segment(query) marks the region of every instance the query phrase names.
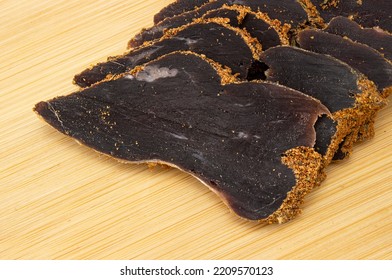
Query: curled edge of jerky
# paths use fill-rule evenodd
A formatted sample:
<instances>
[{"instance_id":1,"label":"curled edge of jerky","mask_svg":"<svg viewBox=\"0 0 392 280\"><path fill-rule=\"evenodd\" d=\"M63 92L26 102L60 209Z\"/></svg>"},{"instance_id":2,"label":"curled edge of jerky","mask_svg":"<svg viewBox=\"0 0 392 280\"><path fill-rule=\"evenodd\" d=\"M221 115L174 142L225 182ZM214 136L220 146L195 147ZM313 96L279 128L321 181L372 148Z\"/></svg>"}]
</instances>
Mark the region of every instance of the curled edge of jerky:
<instances>
[{"instance_id":1,"label":"curled edge of jerky","mask_svg":"<svg viewBox=\"0 0 392 280\"><path fill-rule=\"evenodd\" d=\"M241 27L241 25L244 19L248 14L252 15L268 24L275 30L279 37L281 41L282 45L288 45L289 43L289 36L288 34L291 28L290 24L285 23L281 23L278 19L271 19L267 13L260 11L253 11L250 7L244 6L237 4L231 5L223 4L222 9L234 10L239 12L240 16L238 17L238 21Z\"/></svg>"},{"instance_id":2,"label":"curled edge of jerky","mask_svg":"<svg viewBox=\"0 0 392 280\"><path fill-rule=\"evenodd\" d=\"M374 123L377 112L386 105L387 101L379 93L375 84L360 73L357 73L359 78L358 77L357 85L360 92L355 95L355 102L353 108L348 108L332 113L333 119L337 121L337 133L336 137L340 141L335 141L331 149L335 153L339 150L349 157L352 152L354 146L357 142L371 139L374 135ZM333 157L329 157L326 161L328 164L332 161Z\"/></svg>"},{"instance_id":3,"label":"curled edge of jerky","mask_svg":"<svg viewBox=\"0 0 392 280\"><path fill-rule=\"evenodd\" d=\"M183 30L190 26L197 24L202 24L215 23L220 25L234 32L238 35L242 37L242 38L249 47L255 60L259 60L259 56L262 51L262 46L259 41L250 35L246 30L231 26L228 22L228 19L224 18L217 17L215 18L199 18L195 19L190 23L177 28L169 29L165 31L163 37L158 41L161 41L167 38L170 38L176 35ZM148 45L152 45L154 41L150 42L144 42Z\"/></svg>"},{"instance_id":4,"label":"curled edge of jerky","mask_svg":"<svg viewBox=\"0 0 392 280\"><path fill-rule=\"evenodd\" d=\"M353 106L335 111L332 111L332 120L336 122L336 131L331 140L323 159L323 166L328 166L334 158L336 153L349 155L351 152L355 143L359 140L364 140L370 138L374 133L373 125L376 114L380 109L386 105L386 100L379 92L375 84L361 73L354 69L346 63L337 59L332 56L313 52L295 47L287 46L277 46L266 51L262 56L264 56L270 52L280 49L290 49L305 54L313 55L317 57L323 57L330 60L347 69L356 77L356 86L358 91L354 93ZM273 70L270 68L267 72ZM305 93L307 92L303 89Z\"/></svg>"},{"instance_id":5,"label":"curled edge of jerky","mask_svg":"<svg viewBox=\"0 0 392 280\"><path fill-rule=\"evenodd\" d=\"M299 146L290 149L283 153L281 160L282 164L287 166L294 173L295 183L278 209L265 218L251 221L265 222L269 224L274 223L284 223L294 218L301 212L300 207L306 194L319 185L325 176L322 167L322 156L310 147L303 147ZM202 55L196 54L189 51L179 51L173 53L180 53L186 55L194 55L208 62L216 71L221 80L221 85L233 83L237 84L245 82L238 82L235 76L231 75L230 69L224 67ZM210 186L198 176L189 171L183 169L176 165L169 162L156 160L148 160L132 161L113 157L121 162L128 163L134 163L161 164L178 168L197 178L199 180L215 193L228 205L230 210L234 212L224 195ZM320 105L318 113L314 115L311 122L313 122L313 138L315 138L314 124L320 115L329 113L328 109L315 99L307 96L307 98L312 99ZM34 111L40 115L40 112L46 108L50 110L57 118L57 115L54 108L50 109L50 102L41 102L35 105ZM116 78L122 77L128 75L135 75L146 67L144 65L136 68L130 72L119 75ZM99 153L106 154L93 148L91 148ZM65 129L64 134L70 135ZM72 138L79 143L83 142ZM269 83L275 85L277 83Z\"/></svg>"},{"instance_id":6,"label":"curled edge of jerky","mask_svg":"<svg viewBox=\"0 0 392 280\"><path fill-rule=\"evenodd\" d=\"M176 35L190 27L200 24L205 24L214 23L219 25L233 32L242 38L245 44L248 46L254 60L258 60L262 51L262 46L257 39L253 38L247 31L230 25L227 23L228 19L222 18L212 18L206 19L202 18L198 18L192 22L179 27L165 30L165 31L162 37L151 41L146 41L141 45L137 47L127 51L120 55L114 56L109 57L106 62L99 62L99 63L90 65L89 67L73 77L73 83L82 87L87 87L83 84L84 80L83 76L94 69L112 61L116 64L115 60L120 59L129 55L136 51L152 46L157 43L170 39L176 36ZM105 78L110 78L117 75L112 73L107 73ZM96 83L101 81L97 81Z\"/></svg>"}]
</instances>

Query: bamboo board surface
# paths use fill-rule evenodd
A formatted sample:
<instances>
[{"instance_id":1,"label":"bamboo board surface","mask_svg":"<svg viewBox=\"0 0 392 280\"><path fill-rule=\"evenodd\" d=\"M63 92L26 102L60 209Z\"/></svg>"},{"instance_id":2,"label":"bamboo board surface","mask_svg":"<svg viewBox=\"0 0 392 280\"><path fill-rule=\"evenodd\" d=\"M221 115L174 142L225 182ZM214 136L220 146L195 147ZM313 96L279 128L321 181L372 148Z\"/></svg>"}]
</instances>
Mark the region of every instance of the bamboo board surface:
<instances>
[{"instance_id":1,"label":"bamboo board surface","mask_svg":"<svg viewBox=\"0 0 392 280\"><path fill-rule=\"evenodd\" d=\"M328 177L319 188L307 196L301 216L286 224L269 226L241 220L227 210L219 198L194 178L175 169L159 167L148 169L146 165L123 164L80 145L39 120L32 110L35 103L74 91L78 88L71 83L73 76L91 64L105 60L107 56L124 53L128 39L143 27L151 26L153 15L172 0L136 0L130 1L102 0L26 0L14 1L0 1L0 113L0 259L392 259L392 170L392 104L383 109L377 117L375 139L356 145L353 155L349 159L328 168Z\"/></svg>"}]
</instances>

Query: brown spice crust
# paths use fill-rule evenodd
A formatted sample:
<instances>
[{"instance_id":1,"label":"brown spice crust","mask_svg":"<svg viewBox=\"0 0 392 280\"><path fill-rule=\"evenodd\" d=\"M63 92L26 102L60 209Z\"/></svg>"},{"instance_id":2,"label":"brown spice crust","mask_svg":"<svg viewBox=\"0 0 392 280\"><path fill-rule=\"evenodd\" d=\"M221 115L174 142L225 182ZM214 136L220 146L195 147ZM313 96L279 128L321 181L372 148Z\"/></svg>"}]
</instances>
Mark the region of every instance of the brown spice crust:
<instances>
[{"instance_id":1,"label":"brown spice crust","mask_svg":"<svg viewBox=\"0 0 392 280\"><path fill-rule=\"evenodd\" d=\"M362 75L360 75L357 84L360 92L356 94L354 107L338 111L333 114L333 119L337 121L337 132L328 150L324 160L324 165L327 166L331 161L340 144L342 151L348 154L352 152L353 147L356 142L371 138L374 134L374 129L373 125L377 112L386 105L387 101L378 91L374 83Z\"/></svg>"},{"instance_id":2,"label":"brown spice crust","mask_svg":"<svg viewBox=\"0 0 392 280\"><path fill-rule=\"evenodd\" d=\"M327 26L326 25L323 18L321 17L319 12L316 6L309 0L299 0L299 2L303 8L306 12L308 16L308 18L311 24L318 28L324 28Z\"/></svg>"},{"instance_id":3,"label":"brown spice crust","mask_svg":"<svg viewBox=\"0 0 392 280\"><path fill-rule=\"evenodd\" d=\"M321 181L326 177L322 169L322 156L311 148L305 147L297 147L287 151L282 158L282 163L292 169L296 178L296 184L290 192L288 193L286 198L280 208L264 220L260 220L260 222L265 222L269 224L275 223L279 223L279 224L287 222L291 220L301 213L300 205L302 204L305 196L316 187L320 185Z\"/></svg>"},{"instance_id":4,"label":"brown spice crust","mask_svg":"<svg viewBox=\"0 0 392 280\"><path fill-rule=\"evenodd\" d=\"M244 19L247 14L251 14L255 16L257 18L269 24L277 33L282 43L282 45L289 45L289 36L288 34L291 28L291 25L287 24L282 24L279 20L275 19L271 19L266 13L259 11L256 12L252 10L248 7L236 4L234 5L228 5L226 4L222 7L226 9L239 11L243 18L239 18L239 23L241 24L243 19Z\"/></svg>"},{"instance_id":5,"label":"brown spice crust","mask_svg":"<svg viewBox=\"0 0 392 280\"><path fill-rule=\"evenodd\" d=\"M324 2L320 4L320 7L325 10L326 9L328 9L330 7L334 7L334 8L338 7L339 3L340 0L324 0Z\"/></svg>"}]
</instances>

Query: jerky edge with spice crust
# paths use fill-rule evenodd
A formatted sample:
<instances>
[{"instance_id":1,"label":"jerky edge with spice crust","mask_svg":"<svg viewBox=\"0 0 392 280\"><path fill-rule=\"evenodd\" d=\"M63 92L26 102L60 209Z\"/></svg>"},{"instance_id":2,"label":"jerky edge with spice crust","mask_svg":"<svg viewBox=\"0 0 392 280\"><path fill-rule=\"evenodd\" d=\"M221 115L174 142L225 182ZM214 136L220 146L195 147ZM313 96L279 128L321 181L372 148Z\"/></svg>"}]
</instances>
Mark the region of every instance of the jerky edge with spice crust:
<instances>
[{"instance_id":1,"label":"jerky edge with spice crust","mask_svg":"<svg viewBox=\"0 0 392 280\"><path fill-rule=\"evenodd\" d=\"M196 9L197 8L210 1L211 0L176 0L176 1L172 3L161 9L158 13L154 15L154 24L158 23L166 18L172 17L181 13Z\"/></svg>"},{"instance_id":2,"label":"jerky edge with spice crust","mask_svg":"<svg viewBox=\"0 0 392 280\"><path fill-rule=\"evenodd\" d=\"M307 12L302 7L300 3L295 0L273 1L261 0L263 1L243 0L234 0L228 1L218 0L209 2L194 10L188 11L163 20L151 27L144 29L131 39L128 44L129 47L136 47L140 45L144 42L158 38L163 35L164 29L176 27L186 24L192 21L193 19L202 17L210 11L224 7L226 8L231 6L240 7L244 9L249 9L255 12L260 12L266 15L272 20L279 21L282 26L285 25L289 27L291 33L296 33L301 28L309 23Z\"/></svg>"},{"instance_id":3,"label":"jerky edge with spice crust","mask_svg":"<svg viewBox=\"0 0 392 280\"><path fill-rule=\"evenodd\" d=\"M111 80L107 80L70 95L38 103L34 110L47 122L61 132L98 151L123 161L137 163L163 163L180 169L193 175L221 197L231 210L242 218L273 223L282 223L294 218L300 211L299 207L305 195L323 179L321 155L314 151L315 134L314 125L319 116L330 112L319 101L293 89L267 82L246 82L236 83L229 70L202 56L188 52L176 52L157 59Z\"/></svg>"},{"instance_id":4,"label":"jerky edge with spice crust","mask_svg":"<svg viewBox=\"0 0 392 280\"><path fill-rule=\"evenodd\" d=\"M157 58L165 54L177 51L191 51L196 53L203 54L217 62L230 68L240 79L246 79L250 67L253 61L258 59L261 52L262 47L258 41L253 38L245 31L241 29L233 27L225 23L227 19L216 18L211 19L199 19L187 25L175 29L167 30L162 38L155 41L147 42L138 48L132 49L123 55L109 58L107 62L100 63L85 70L74 77L74 83L82 87L87 87L108 77L126 72L131 70L135 67Z\"/></svg>"},{"instance_id":5,"label":"jerky edge with spice crust","mask_svg":"<svg viewBox=\"0 0 392 280\"><path fill-rule=\"evenodd\" d=\"M332 114L332 119L337 122L336 128L331 143L329 137L317 139L317 144L325 158L325 165L328 165L337 152L340 157L350 153L355 142L357 141L359 133L364 133L363 128L369 126L373 123L376 112L385 105L385 101L379 94L374 84L361 74L356 72L348 65L333 57L322 54L315 53L294 47L286 46L272 47L261 55L261 61L267 65L268 69L265 73L266 80L275 82L303 92L319 100L329 109ZM330 126L327 119L321 119L319 125L322 136L326 131L334 132L327 128Z\"/></svg>"},{"instance_id":6,"label":"jerky edge with spice crust","mask_svg":"<svg viewBox=\"0 0 392 280\"><path fill-rule=\"evenodd\" d=\"M345 17L339 16L332 19L328 24L324 31L344 37L347 37L352 40L359 43L365 44L383 54L386 59L392 61L392 35L389 33L381 29L376 27L370 28L364 28L354 21Z\"/></svg>"}]
</instances>

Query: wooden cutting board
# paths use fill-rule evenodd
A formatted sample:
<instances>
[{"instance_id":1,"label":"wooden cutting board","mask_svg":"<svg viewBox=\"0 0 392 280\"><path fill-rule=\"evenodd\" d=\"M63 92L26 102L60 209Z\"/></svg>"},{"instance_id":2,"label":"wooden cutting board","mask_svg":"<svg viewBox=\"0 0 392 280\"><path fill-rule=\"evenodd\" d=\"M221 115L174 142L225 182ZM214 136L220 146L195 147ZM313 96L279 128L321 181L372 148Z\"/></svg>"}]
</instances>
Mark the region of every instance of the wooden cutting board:
<instances>
[{"instance_id":1,"label":"wooden cutting board","mask_svg":"<svg viewBox=\"0 0 392 280\"><path fill-rule=\"evenodd\" d=\"M357 145L351 158L328 167L328 177L323 184L306 198L303 214L293 221L283 225L263 225L239 219L226 208L217 196L192 177L175 169L160 167L148 169L146 165L123 164L80 145L39 120L32 110L35 103L77 90L71 82L74 75L90 65L125 51L127 41L140 29L151 25L153 15L172 0L142 0L125 1L107 0L26 0L14 1L6 0L0 2L0 177L0 259L392 259L392 148L392 106L386 107L378 114L375 139Z\"/></svg>"}]
</instances>

